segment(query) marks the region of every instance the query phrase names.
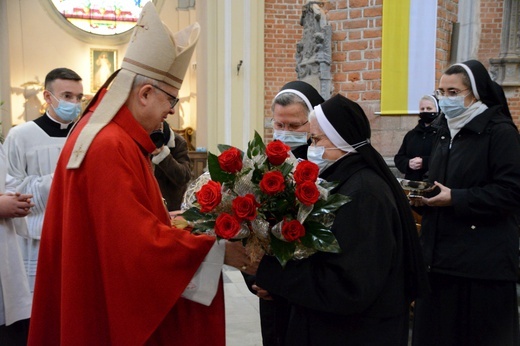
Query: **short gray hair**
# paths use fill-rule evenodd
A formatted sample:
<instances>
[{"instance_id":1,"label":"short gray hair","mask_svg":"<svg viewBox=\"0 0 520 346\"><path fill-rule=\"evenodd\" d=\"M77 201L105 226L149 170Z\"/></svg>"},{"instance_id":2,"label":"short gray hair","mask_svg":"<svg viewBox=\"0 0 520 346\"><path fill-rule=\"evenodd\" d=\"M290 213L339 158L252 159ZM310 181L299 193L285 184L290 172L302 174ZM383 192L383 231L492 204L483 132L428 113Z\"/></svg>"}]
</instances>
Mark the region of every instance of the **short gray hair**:
<instances>
[{"instance_id":1,"label":"short gray hair","mask_svg":"<svg viewBox=\"0 0 520 346\"><path fill-rule=\"evenodd\" d=\"M132 89L134 89L146 84L148 84L155 85L156 81L148 77L138 74L135 77L132 85Z\"/></svg>"},{"instance_id":2,"label":"short gray hair","mask_svg":"<svg viewBox=\"0 0 520 346\"><path fill-rule=\"evenodd\" d=\"M284 92L275 97L275 98L272 103L271 108L272 113L276 104L283 106L286 106L294 104L299 104L303 106L307 111L307 116L311 110L309 110L307 105L305 101L299 96L293 93L289 92Z\"/></svg>"}]
</instances>

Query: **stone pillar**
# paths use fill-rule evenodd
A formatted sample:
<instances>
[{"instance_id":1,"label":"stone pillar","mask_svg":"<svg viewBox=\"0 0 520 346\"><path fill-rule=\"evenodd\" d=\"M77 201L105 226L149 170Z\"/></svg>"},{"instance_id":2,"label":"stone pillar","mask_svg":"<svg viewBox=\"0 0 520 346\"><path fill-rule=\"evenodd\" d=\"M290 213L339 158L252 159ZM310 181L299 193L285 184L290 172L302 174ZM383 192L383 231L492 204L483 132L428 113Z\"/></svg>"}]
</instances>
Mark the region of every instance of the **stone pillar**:
<instances>
[{"instance_id":1,"label":"stone pillar","mask_svg":"<svg viewBox=\"0 0 520 346\"><path fill-rule=\"evenodd\" d=\"M303 35L301 41L297 43L296 52L296 71L299 79L308 83L315 87L326 101L330 97L332 92L332 80L330 68L331 64L331 35L332 37L331 27L327 22L325 15L322 9L323 2L313 1L308 1L303 7L300 23L303 27Z\"/></svg>"},{"instance_id":2,"label":"stone pillar","mask_svg":"<svg viewBox=\"0 0 520 346\"><path fill-rule=\"evenodd\" d=\"M520 22L520 2L517 0L504 0L503 13L503 23L501 41L500 57L495 59L490 59L490 73L493 79L499 84L504 87L513 87L520 86Z\"/></svg>"}]
</instances>

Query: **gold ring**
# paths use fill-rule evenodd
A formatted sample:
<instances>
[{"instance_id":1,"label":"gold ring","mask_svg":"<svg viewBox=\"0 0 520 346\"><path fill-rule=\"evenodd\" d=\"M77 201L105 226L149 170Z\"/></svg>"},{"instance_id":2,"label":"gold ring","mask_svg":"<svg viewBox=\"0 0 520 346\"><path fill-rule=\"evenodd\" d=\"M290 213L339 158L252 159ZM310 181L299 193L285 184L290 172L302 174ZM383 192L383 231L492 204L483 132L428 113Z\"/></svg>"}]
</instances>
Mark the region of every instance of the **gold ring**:
<instances>
[{"instance_id":1,"label":"gold ring","mask_svg":"<svg viewBox=\"0 0 520 346\"><path fill-rule=\"evenodd\" d=\"M241 267L241 270L245 271L246 269L247 271L247 266L245 265Z\"/></svg>"}]
</instances>

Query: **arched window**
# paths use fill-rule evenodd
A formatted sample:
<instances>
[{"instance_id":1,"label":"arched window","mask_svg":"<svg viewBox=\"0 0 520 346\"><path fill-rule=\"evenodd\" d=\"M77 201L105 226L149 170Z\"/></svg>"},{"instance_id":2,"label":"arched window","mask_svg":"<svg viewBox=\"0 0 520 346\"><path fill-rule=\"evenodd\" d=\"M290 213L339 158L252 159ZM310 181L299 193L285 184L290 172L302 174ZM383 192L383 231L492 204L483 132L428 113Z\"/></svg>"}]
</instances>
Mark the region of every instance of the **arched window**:
<instances>
[{"instance_id":1,"label":"arched window","mask_svg":"<svg viewBox=\"0 0 520 346\"><path fill-rule=\"evenodd\" d=\"M147 2L152 1L159 8L165 0L39 0L52 18L68 32L75 37L85 42L103 44L119 44L127 42L140 14L142 8Z\"/></svg>"}]
</instances>

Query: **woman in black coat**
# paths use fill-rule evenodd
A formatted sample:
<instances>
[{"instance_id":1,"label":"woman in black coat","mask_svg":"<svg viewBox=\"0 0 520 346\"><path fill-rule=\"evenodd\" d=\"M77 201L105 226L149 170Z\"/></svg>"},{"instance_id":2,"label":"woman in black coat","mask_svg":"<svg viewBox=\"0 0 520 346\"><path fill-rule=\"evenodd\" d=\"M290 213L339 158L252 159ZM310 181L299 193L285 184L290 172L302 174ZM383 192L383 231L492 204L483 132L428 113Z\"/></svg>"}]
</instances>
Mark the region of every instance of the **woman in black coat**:
<instances>
[{"instance_id":1,"label":"woman in black coat","mask_svg":"<svg viewBox=\"0 0 520 346\"><path fill-rule=\"evenodd\" d=\"M320 167L320 177L340 183L333 192L349 196L352 200L338 209L332 229L343 251L338 254L319 252L305 259L289 261L284 269L274 257L264 256L257 272L257 284L271 293L284 297L291 305L291 313L287 328L286 345L406 345L408 338L408 308L410 302L425 282L420 278L425 278L416 230L409 205L402 190L382 158L370 144L370 125L362 109L354 102L338 94L315 108L310 117L312 144L308 152L308 159Z\"/></svg>"},{"instance_id":2,"label":"woman in black coat","mask_svg":"<svg viewBox=\"0 0 520 346\"><path fill-rule=\"evenodd\" d=\"M415 205L423 205L422 232L421 239L432 288L431 296L416 302L413 345L519 345L519 331L516 286L518 263L518 224L514 218L520 209L520 140L518 131L511 118L501 88L491 80L485 67L478 61L472 60L449 67L440 79L438 93L440 106L444 114L438 120L438 135L430 157L429 181L437 185L437 196L414 201Z\"/></svg>"},{"instance_id":3,"label":"woman in black coat","mask_svg":"<svg viewBox=\"0 0 520 346\"><path fill-rule=\"evenodd\" d=\"M315 106L325 101L314 87L304 81L292 81L285 84L274 98L271 107L273 115L273 139L282 141L291 147L292 154L299 159L307 159L307 149L310 143L308 138L309 126L309 114ZM252 293L256 294L261 298L259 304L263 346L283 346L289 317L290 309L286 300L282 297L258 289L255 276L243 273L246 284Z\"/></svg>"},{"instance_id":4,"label":"woman in black coat","mask_svg":"<svg viewBox=\"0 0 520 346\"><path fill-rule=\"evenodd\" d=\"M436 98L431 95L424 95L419 102L419 120L417 125L405 135L401 146L394 158L394 162L398 170L403 173L405 179L417 181L425 180L429 167L429 159L434 138L436 134L436 128L431 125L440 112Z\"/></svg>"}]
</instances>

